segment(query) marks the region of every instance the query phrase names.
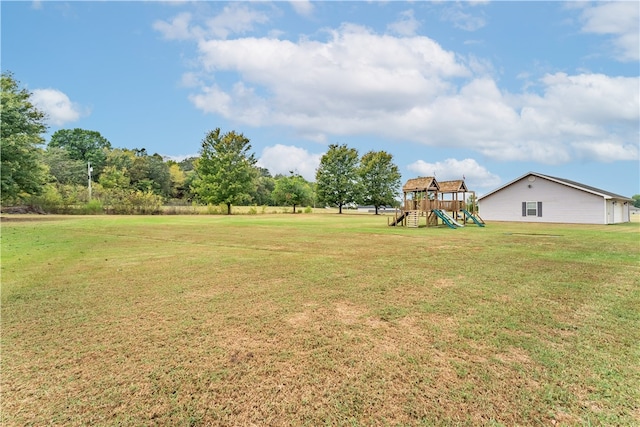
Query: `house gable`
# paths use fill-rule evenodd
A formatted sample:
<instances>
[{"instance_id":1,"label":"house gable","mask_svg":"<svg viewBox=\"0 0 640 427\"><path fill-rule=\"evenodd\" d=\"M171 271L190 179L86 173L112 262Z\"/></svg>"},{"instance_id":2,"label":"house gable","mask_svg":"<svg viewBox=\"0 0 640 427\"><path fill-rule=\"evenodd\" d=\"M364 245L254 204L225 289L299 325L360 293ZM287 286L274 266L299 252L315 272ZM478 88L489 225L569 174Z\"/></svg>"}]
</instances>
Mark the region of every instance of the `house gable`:
<instances>
[{"instance_id":1,"label":"house gable","mask_svg":"<svg viewBox=\"0 0 640 427\"><path fill-rule=\"evenodd\" d=\"M606 223L625 222L628 218L623 206L629 199L593 187L585 186L579 183L558 178L530 172L485 195L478 199L480 214L485 220L495 220L529 222L549 222L601 224Z\"/></svg>"},{"instance_id":2,"label":"house gable","mask_svg":"<svg viewBox=\"0 0 640 427\"><path fill-rule=\"evenodd\" d=\"M543 178L583 191L597 195L607 199L613 199L630 202L634 201L629 198L594 187L582 184L574 181L533 172L529 172L509 182L478 198L478 201L489 197L493 194L498 192L516 182L520 181L524 178L536 177Z\"/></svg>"},{"instance_id":3,"label":"house gable","mask_svg":"<svg viewBox=\"0 0 640 427\"><path fill-rule=\"evenodd\" d=\"M577 189L599 195L607 199L614 199L624 201L633 201L632 199L594 187L586 185L573 181L541 174L537 174L537 175L557 182Z\"/></svg>"}]
</instances>

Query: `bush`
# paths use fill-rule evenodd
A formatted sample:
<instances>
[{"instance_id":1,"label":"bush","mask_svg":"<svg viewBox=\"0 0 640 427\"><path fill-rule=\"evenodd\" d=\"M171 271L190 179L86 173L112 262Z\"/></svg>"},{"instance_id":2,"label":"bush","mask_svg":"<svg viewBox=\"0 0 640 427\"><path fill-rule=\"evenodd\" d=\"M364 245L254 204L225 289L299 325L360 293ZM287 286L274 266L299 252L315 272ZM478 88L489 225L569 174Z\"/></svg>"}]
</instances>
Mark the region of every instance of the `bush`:
<instances>
[{"instance_id":1,"label":"bush","mask_svg":"<svg viewBox=\"0 0 640 427\"><path fill-rule=\"evenodd\" d=\"M213 205L208 203L206 213L211 215L215 215L220 213L218 206Z\"/></svg>"},{"instance_id":2,"label":"bush","mask_svg":"<svg viewBox=\"0 0 640 427\"><path fill-rule=\"evenodd\" d=\"M32 205L47 213L69 214L80 213L84 213L84 206L88 199L88 191L86 187L79 185L60 184L52 183L44 186L41 194L37 196L32 196L25 201Z\"/></svg>"},{"instance_id":3,"label":"bush","mask_svg":"<svg viewBox=\"0 0 640 427\"><path fill-rule=\"evenodd\" d=\"M304 213L308 214L313 212L312 208L310 206L306 206L308 207L305 207Z\"/></svg>"},{"instance_id":4,"label":"bush","mask_svg":"<svg viewBox=\"0 0 640 427\"><path fill-rule=\"evenodd\" d=\"M102 204L99 200L95 199L93 199L85 204L81 209L82 214L89 215L93 215L100 214L104 213L104 209Z\"/></svg>"},{"instance_id":5,"label":"bush","mask_svg":"<svg viewBox=\"0 0 640 427\"><path fill-rule=\"evenodd\" d=\"M34 206L47 213L63 213L64 209L64 203L63 198L54 185L45 185L42 191L39 195L29 197L27 201L29 205Z\"/></svg>"},{"instance_id":6,"label":"bush","mask_svg":"<svg viewBox=\"0 0 640 427\"><path fill-rule=\"evenodd\" d=\"M114 188L106 189L101 187L95 191L96 199L101 201L107 213L112 214L157 214L161 212L162 205L163 201L162 197L150 191L143 191L119 188Z\"/></svg>"},{"instance_id":7,"label":"bush","mask_svg":"<svg viewBox=\"0 0 640 427\"><path fill-rule=\"evenodd\" d=\"M160 213L163 201L162 197L150 191L135 191L130 194L127 201L133 209L133 213L144 214L156 214Z\"/></svg>"}]
</instances>

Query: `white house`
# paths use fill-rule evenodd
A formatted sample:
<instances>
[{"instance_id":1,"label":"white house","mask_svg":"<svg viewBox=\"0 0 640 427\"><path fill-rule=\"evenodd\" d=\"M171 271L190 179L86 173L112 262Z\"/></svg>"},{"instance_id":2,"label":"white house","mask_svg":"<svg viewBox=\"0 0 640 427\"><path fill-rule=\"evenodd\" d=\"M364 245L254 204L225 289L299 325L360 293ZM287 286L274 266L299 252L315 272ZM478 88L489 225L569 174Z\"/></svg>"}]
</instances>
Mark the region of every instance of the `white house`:
<instances>
[{"instance_id":1,"label":"white house","mask_svg":"<svg viewBox=\"0 0 640 427\"><path fill-rule=\"evenodd\" d=\"M478 198L479 214L485 220L531 222L574 223L593 224L610 224L630 222L630 210L633 200L629 198L576 182L533 172L530 172Z\"/></svg>"}]
</instances>

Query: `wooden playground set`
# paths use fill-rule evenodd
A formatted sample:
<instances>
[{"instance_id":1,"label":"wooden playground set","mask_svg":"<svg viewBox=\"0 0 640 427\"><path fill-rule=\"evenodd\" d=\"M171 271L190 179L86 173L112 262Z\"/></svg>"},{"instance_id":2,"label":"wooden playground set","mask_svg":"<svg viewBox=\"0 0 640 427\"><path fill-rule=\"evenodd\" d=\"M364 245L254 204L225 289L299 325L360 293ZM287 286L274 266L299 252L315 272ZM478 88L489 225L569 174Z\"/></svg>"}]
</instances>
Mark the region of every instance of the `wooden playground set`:
<instances>
[{"instance_id":1,"label":"wooden playground set","mask_svg":"<svg viewBox=\"0 0 640 427\"><path fill-rule=\"evenodd\" d=\"M402 226L418 228L423 217L427 227L445 225L453 229L463 227L468 224L474 224L481 227L485 227L485 222L479 217L474 201L468 211L466 204L466 197L469 193L475 201L475 192L467 189L464 180L446 181L439 182L433 177L419 177L408 180L403 187L404 199L402 208L397 212L393 218L389 218L388 225L393 226Z\"/></svg>"}]
</instances>

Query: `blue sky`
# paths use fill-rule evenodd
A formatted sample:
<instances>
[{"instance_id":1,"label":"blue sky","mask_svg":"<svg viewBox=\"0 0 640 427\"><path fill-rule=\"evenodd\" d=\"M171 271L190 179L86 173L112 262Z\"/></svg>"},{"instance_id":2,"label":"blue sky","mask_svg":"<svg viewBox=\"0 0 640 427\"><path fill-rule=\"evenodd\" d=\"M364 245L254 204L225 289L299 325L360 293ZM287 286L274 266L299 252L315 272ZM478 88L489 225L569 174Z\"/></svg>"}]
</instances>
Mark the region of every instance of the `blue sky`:
<instances>
[{"instance_id":1,"label":"blue sky","mask_svg":"<svg viewBox=\"0 0 640 427\"><path fill-rule=\"evenodd\" d=\"M215 127L245 133L260 164L275 174L295 170L313 181L320 157L331 143L347 144L363 154L373 149L391 152L404 178L435 175L438 180L466 178L467 186L481 195L530 171L566 178L627 196L640 193L640 50L639 41L640 3L636 2L326 2L190 2L186 1L92 2L1 2L1 66L33 93L33 100L48 116L50 134L61 128L80 128L98 131L117 148L140 148L174 158L197 155L204 135Z\"/></svg>"}]
</instances>

